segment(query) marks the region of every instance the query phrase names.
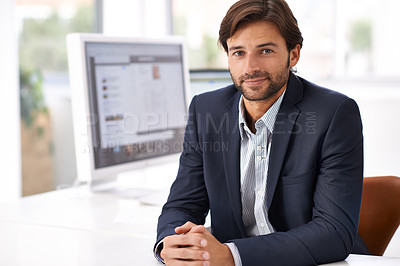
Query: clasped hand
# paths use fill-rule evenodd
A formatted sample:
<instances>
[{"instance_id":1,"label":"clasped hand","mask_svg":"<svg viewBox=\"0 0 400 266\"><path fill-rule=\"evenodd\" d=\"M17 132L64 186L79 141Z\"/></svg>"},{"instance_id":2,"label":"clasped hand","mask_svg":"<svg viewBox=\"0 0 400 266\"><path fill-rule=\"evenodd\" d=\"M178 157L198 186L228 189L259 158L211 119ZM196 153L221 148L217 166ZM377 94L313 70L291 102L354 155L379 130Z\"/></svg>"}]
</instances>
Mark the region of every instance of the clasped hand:
<instances>
[{"instance_id":1,"label":"clasped hand","mask_svg":"<svg viewBox=\"0 0 400 266\"><path fill-rule=\"evenodd\" d=\"M177 235L173 235L165 237L163 243L163 248L160 254L167 266L173 266L186 265L197 266L195 265L203 266L234 265L233 258L229 248L225 245L221 243L203 226L194 224L190 222L186 222L184 225L174 228Z\"/></svg>"}]
</instances>

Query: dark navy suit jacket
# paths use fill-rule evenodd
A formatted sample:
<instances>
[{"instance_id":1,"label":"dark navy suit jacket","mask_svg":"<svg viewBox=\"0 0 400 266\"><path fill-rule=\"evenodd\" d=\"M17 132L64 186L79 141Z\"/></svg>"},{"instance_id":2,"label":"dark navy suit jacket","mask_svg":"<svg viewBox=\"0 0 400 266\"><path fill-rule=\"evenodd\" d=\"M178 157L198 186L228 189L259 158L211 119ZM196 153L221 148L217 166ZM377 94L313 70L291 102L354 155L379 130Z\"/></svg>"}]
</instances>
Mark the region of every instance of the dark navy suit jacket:
<instances>
[{"instance_id":1,"label":"dark navy suit jacket","mask_svg":"<svg viewBox=\"0 0 400 266\"><path fill-rule=\"evenodd\" d=\"M313 265L346 259L350 252L363 253L367 251L353 248L359 244L357 234L363 179L363 141L361 120L357 105L352 99L333 91L319 87L291 73L287 89L276 120L272 139L267 180L267 207L270 221L277 232L271 234L246 238L243 224L240 185L240 137L238 121L238 107L241 94L232 86L194 97L190 106L188 122L178 175L171 188L170 195L159 218L157 242L166 236L174 233L174 228L188 221L202 225L209 210L211 215L211 233L221 242L234 242L239 250L243 265Z\"/></svg>"}]
</instances>

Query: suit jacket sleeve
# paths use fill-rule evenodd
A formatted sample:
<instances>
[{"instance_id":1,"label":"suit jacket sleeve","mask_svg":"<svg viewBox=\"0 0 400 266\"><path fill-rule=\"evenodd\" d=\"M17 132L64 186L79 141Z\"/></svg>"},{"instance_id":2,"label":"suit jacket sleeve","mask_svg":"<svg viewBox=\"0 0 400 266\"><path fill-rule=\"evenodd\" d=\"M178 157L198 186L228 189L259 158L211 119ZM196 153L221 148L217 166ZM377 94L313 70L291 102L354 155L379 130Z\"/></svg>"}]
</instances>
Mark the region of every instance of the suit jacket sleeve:
<instances>
[{"instance_id":1,"label":"suit jacket sleeve","mask_svg":"<svg viewBox=\"0 0 400 266\"><path fill-rule=\"evenodd\" d=\"M189 115L185 135L182 154L180 158L180 164L177 177L172 186L168 200L163 209L158 221L157 236L157 242L167 236L175 233L174 229L188 221L198 224L204 224L209 210L209 202L203 176L203 171L202 148L198 139L198 132L196 119L195 96L189 108Z\"/></svg>"},{"instance_id":2,"label":"suit jacket sleeve","mask_svg":"<svg viewBox=\"0 0 400 266\"><path fill-rule=\"evenodd\" d=\"M342 260L346 258L351 251L356 240L363 179L363 142L361 121L357 105L353 100L346 98L337 108L322 140L318 169L313 199L312 219L308 223L293 228L285 232L278 232L262 236L232 240L238 248L244 265L312 265Z\"/></svg>"}]
</instances>

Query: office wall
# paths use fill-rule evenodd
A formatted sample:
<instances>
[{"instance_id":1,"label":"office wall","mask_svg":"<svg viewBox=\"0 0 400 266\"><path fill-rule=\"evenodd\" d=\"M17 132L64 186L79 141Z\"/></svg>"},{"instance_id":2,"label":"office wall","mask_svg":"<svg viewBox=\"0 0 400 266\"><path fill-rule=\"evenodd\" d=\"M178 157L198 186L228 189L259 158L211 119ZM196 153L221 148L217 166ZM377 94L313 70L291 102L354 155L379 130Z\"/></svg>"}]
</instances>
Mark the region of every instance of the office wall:
<instances>
[{"instance_id":1,"label":"office wall","mask_svg":"<svg viewBox=\"0 0 400 266\"><path fill-rule=\"evenodd\" d=\"M2 0L0 3L0 34L1 38L0 47L0 75L2 87L0 90L0 113L2 117L0 135L1 144L0 161L0 201L5 201L15 199L20 196L21 181L20 168L20 133L18 76L17 49L17 41L14 32L14 0Z\"/></svg>"}]
</instances>

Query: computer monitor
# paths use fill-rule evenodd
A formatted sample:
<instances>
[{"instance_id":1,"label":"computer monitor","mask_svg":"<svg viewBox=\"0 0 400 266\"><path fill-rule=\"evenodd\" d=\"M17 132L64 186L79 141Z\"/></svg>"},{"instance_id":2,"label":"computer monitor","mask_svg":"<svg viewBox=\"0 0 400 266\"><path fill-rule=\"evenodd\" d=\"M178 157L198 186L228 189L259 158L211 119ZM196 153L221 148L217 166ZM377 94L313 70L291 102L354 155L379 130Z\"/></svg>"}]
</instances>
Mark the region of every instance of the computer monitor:
<instances>
[{"instance_id":1,"label":"computer monitor","mask_svg":"<svg viewBox=\"0 0 400 266\"><path fill-rule=\"evenodd\" d=\"M232 80L228 69L190 69L190 88L191 96L207 92L214 90L219 89L232 84Z\"/></svg>"},{"instance_id":2,"label":"computer monitor","mask_svg":"<svg viewBox=\"0 0 400 266\"><path fill-rule=\"evenodd\" d=\"M171 36L160 39L111 37L100 34L81 34L76 33L67 35L67 44L72 104L78 181L89 182L93 189L105 184L113 184L121 173L167 162L173 160L177 162L182 146L187 113L188 94L188 70L186 65L185 48L183 38Z\"/></svg>"}]
</instances>

